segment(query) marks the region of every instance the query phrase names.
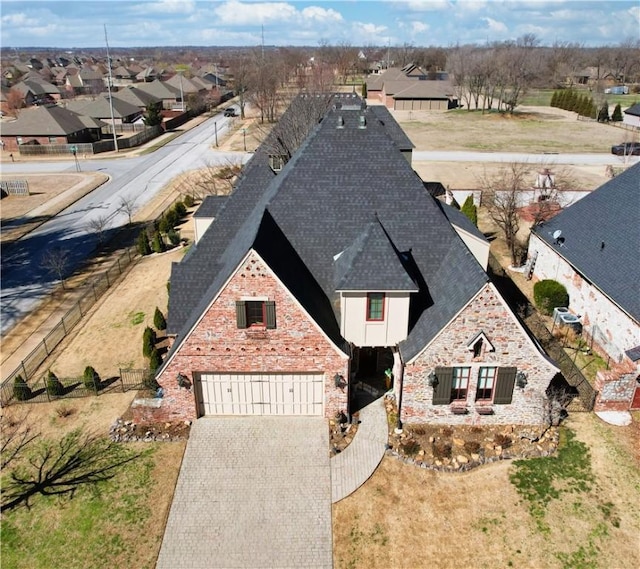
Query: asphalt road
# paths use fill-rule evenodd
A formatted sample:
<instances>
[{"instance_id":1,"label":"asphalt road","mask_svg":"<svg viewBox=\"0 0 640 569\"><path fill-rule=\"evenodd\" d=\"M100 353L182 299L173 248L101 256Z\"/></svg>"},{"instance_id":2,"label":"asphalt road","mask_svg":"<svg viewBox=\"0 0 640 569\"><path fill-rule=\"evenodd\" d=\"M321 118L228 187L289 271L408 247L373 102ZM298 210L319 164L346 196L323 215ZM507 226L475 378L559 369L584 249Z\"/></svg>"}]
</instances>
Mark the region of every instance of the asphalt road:
<instances>
[{"instance_id":1,"label":"asphalt road","mask_svg":"<svg viewBox=\"0 0 640 569\"><path fill-rule=\"evenodd\" d=\"M604 165L621 166L625 164L634 164L640 160L639 156L632 156L624 158L610 154L573 154L555 153L531 154L523 153L493 152L443 151L413 151L413 161L456 162L501 162L508 163L519 162L533 164L560 164L583 165Z\"/></svg>"},{"instance_id":2,"label":"asphalt road","mask_svg":"<svg viewBox=\"0 0 640 569\"><path fill-rule=\"evenodd\" d=\"M89 228L91 221L101 217L108 219L104 234L126 224L129 216L120 209L122 199L135 200L136 209L144 206L173 178L183 172L212 165L226 164L230 161L246 160L246 153L215 152L215 131L221 138L229 128L230 119L218 114L190 130L147 156L106 160L82 160L80 164L83 171L99 171L110 175L110 180L14 244L3 248L1 262L0 287L0 330L2 335L25 316L51 292L57 283L57 278L42 262L55 249L68 252L67 274L71 274L75 268L93 252L97 245L97 235ZM74 162L57 162L39 163L25 162L3 165L3 171L8 174L23 172L76 172Z\"/></svg>"}]
</instances>

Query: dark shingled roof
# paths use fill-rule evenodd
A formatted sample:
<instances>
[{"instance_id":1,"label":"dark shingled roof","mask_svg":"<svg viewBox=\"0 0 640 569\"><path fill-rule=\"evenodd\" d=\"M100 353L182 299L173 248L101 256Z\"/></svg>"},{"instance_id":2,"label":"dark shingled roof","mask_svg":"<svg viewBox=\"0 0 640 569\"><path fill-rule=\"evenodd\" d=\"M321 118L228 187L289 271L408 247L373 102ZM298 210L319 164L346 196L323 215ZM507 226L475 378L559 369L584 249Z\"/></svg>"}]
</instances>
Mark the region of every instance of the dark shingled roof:
<instances>
[{"instance_id":1,"label":"dark shingled roof","mask_svg":"<svg viewBox=\"0 0 640 569\"><path fill-rule=\"evenodd\" d=\"M624 111L622 111L626 114L632 115L635 116L640 116L640 103L636 103Z\"/></svg>"},{"instance_id":2,"label":"dark shingled roof","mask_svg":"<svg viewBox=\"0 0 640 569\"><path fill-rule=\"evenodd\" d=\"M553 248L559 255L565 259L583 276L637 321L640 321L640 264L637 259L640 248L640 162L626 170L543 224L534 229L534 233ZM557 245L553 235L559 229L565 241Z\"/></svg>"},{"instance_id":3,"label":"dark shingled roof","mask_svg":"<svg viewBox=\"0 0 640 569\"><path fill-rule=\"evenodd\" d=\"M255 248L337 346L344 350L345 343L339 334L339 294L336 290L334 257L358 243L369 244L371 249L361 253L368 263L380 269L392 286L419 291L411 294L409 337L400 345L405 361L417 355L424 347L488 281L487 275L457 235L436 200L425 191L423 184L401 153L390 126L393 120L379 121L377 111L344 106L329 111L277 176L269 169L268 156L259 150L246 165L237 186L206 233L180 264L173 264L169 310L168 332L179 335L172 350L177 350L182 340L250 249ZM365 128L359 118L363 113L367 118ZM351 255L351 262L358 263L359 255ZM376 276L370 273L362 276L368 281ZM338 115L343 118L343 126L338 128ZM396 268L399 274L389 275L390 268Z\"/></svg>"},{"instance_id":4,"label":"dark shingled roof","mask_svg":"<svg viewBox=\"0 0 640 569\"><path fill-rule=\"evenodd\" d=\"M403 266L398 252L390 241L378 219L365 226L364 230L356 239L335 261L336 290L352 291L356 290L365 291L406 291L419 292L417 287Z\"/></svg>"},{"instance_id":5,"label":"dark shingled roof","mask_svg":"<svg viewBox=\"0 0 640 569\"><path fill-rule=\"evenodd\" d=\"M194 214L194 218L213 218L217 216L219 211L225 204L229 196L225 195L210 195L205 198Z\"/></svg>"},{"instance_id":6,"label":"dark shingled roof","mask_svg":"<svg viewBox=\"0 0 640 569\"><path fill-rule=\"evenodd\" d=\"M438 202L443 212L452 224L467 232L484 241L488 241L486 237L471 221L466 215L456 208L443 202Z\"/></svg>"},{"instance_id":7,"label":"dark shingled roof","mask_svg":"<svg viewBox=\"0 0 640 569\"><path fill-rule=\"evenodd\" d=\"M626 351L625 353L629 358L630 359L635 362L640 360L640 346L637 346L633 348Z\"/></svg>"},{"instance_id":8,"label":"dark shingled roof","mask_svg":"<svg viewBox=\"0 0 640 569\"><path fill-rule=\"evenodd\" d=\"M4 123L2 127L2 135L17 136L65 136L88 129L98 129L106 124L99 120L84 116L70 110L54 105L48 105L23 110L15 121Z\"/></svg>"}]
</instances>

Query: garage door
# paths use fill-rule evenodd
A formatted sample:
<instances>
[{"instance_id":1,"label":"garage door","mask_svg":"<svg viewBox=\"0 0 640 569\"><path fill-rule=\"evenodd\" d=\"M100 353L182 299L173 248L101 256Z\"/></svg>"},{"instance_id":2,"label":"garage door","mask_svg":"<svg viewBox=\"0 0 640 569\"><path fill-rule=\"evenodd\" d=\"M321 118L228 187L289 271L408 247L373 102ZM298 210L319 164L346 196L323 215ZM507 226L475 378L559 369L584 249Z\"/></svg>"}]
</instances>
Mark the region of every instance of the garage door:
<instances>
[{"instance_id":1,"label":"garage door","mask_svg":"<svg viewBox=\"0 0 640 569\"><path fill-rule=\"evenodd\" d=\"M324 374L306 374L284 373L271 374L259 373L200 373L198 383L199 415L323 415Z\"/></svg>"}]
</instances>

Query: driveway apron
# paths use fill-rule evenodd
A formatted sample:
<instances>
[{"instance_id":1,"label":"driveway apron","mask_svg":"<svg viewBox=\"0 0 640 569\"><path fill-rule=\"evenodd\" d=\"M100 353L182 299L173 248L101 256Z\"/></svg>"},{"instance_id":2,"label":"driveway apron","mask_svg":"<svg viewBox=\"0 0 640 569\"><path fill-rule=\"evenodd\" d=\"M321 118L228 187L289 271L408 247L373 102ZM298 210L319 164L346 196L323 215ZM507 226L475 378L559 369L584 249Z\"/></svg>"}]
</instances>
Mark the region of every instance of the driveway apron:
<instances>
[{"instance_id":1,"label":"driveway apron","mask_svg":"<svg viewBox=\"0 0 640 569\"><path fill-rule=\"evenodd\" d=\"M328 449L328 429L325 419L312 417L223 417L200 419L194 422L183 460L156 569L245 568L332 568L331 497L331 473Z\"/></svg>"}]
</instances>

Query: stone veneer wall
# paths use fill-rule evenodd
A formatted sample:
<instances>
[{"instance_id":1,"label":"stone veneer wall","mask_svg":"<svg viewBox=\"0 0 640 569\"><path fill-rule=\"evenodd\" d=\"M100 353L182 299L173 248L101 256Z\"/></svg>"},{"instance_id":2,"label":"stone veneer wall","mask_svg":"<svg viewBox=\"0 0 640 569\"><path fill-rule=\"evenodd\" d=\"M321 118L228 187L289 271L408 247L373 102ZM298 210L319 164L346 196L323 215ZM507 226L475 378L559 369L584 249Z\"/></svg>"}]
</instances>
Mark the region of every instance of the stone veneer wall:
<instances>
[{"instance_id":1,"label":"stone veneer wall","mask_svg":"<svg viewBox=\"0 0 640 569\"><path fill-rule=\"evenodd\" d=\"M568 262L558 255L556 251L532 233L529 246L529 256L538 253L534 270L534 279L552 279L561 283L566 287L569 294L570 309L574 313L582 316L583 333L598 351L607 355L619 364L625 359L624 351L637 346L640 335L640 324L631 318L601 292L578 274ZM600 331L595 333L594 326ZM594 254L600 254L599 250Z\"/></svg>"},{"instance_id":2,"label":"stone veneer wall","mask_svg":"<svg viewBox=\"0 0 640 569\"><path fill-rule=\"evenodd\" d=\"M326 417L333 417L339 411L347 412L347 393L335 387L334 376L337 373L348 379L348 356L340 352L316 326L276 278L258 254L251 251L214 303L181 346L158 380L164 391L163 405L152 413L155 421L187 420L195 418L197 413L193 387L188 390L177 385L176 376L181 372L193 382L193 372L323 372L325 379L324 413ZM253 328L237 329L235 302L250 296L276 301L276 329Z\"/></svg>"},{"instance_id":3,"label":"stone veneer wall","mask_svg":"<svg viewBox=\"0 0 640 569\"><path fill-rule=\"evenodd\" d=\"M545 391L557 371L552 364L541 355L492 285L488 283L483 289L419 356L405 366L401 418L404 423L473 424L523 424L540 425L544 420ZM474 404L477 384L478 369L483 366L514 366L526 374L528 383L524 389L514 386L512 403L507 405L492 405L494 415L481 415L476 412ZM454 414L449 405L432 405L434 389L428 385L427 376L437 366L455 367L463 366L472 368L467 397L467 415ZM466 345L482 330L495 349L495 352L485 351L476 359Z\"/></svg>"}]
</instances>

